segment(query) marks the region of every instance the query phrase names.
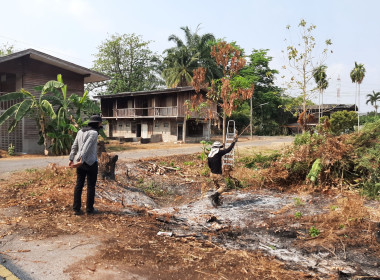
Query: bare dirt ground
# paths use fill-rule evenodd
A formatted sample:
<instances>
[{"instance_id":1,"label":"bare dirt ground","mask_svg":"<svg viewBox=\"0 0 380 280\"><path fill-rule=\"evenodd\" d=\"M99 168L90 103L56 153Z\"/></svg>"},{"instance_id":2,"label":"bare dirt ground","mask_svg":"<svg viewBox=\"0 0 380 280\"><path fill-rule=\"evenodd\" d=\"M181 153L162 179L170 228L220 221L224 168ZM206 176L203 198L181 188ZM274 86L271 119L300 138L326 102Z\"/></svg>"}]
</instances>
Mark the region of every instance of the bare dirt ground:
<instances>
[{"instance_id":1,"label":"bare dirt ground","mask_svg":"<svg viewBox=\"0 0 380 280\"><path fill-rule=\"evenodd\" d=\"M365 200L353 191L331 190L316 193L312 190L305 188L283 192L260 185L254 172L238 163L233 174L242 185L234 185L223 197L223 205L217 209L212 207L208 198L211 186L204 165L197 154L145 158L138 160L119 160L117 167L117 181L98 181L96 206L101 212L95 215L74 216L71 211L72 193L75 178L74 171L54 164L45 169L15 173L0 182L0 252L6 264L21 269L17 272L21 279L289 279L379 279L380 275L380 247L373 235L380 217L379 202ZM238 147L237 157L244 154L281 148L279 143L253 148ZM310 237L310 230L313 226L321 232L318 236Z\"/></svg>"}]
</instances>

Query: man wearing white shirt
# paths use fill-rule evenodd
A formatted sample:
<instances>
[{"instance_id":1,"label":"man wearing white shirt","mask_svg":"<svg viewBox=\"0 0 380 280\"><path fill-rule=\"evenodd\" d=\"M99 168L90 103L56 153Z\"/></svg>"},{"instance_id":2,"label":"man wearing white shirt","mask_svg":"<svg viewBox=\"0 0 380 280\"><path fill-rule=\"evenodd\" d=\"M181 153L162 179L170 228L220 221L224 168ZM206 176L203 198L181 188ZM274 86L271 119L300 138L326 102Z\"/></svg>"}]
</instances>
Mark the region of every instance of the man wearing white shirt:
<instances>
[{"instance_id":1,"label":"man wearing white shirt","mask_svg":"<svg viewBox=\"0 0 380 280\"><path fill-rule=\"evenodd\" d=\"M83 213L81 209L81 197L86 177L87 177L87 191L86 212L92 215L95 211L94 207L95 189L98 171L97 150L97 141L102 122L102 118L98 115L92 115L88 123L88 126L81 129L78 133L72 146L69 158L69 166L72 168L77 168L77 179L74 191L74 196L73 209L75 215L80 215Z\"/></svg>"}]
</instances>

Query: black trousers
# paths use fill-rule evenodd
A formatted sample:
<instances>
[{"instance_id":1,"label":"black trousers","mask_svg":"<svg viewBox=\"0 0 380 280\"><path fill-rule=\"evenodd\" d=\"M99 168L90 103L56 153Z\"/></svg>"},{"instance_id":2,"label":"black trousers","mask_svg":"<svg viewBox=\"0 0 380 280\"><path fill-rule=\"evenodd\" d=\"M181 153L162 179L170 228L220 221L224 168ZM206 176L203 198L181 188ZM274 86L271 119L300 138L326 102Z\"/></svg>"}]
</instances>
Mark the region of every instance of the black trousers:
<instances>
[{"instance_id":1,"label":"black trousers","mask_svg":"<svg viewBox=\"0 0 380 280\"><path fill-rule=\"evenodd\" d=\"M77 168L77 178L76 185L74 191L74 196L73 211L80 211L81 207L81 200L82 192L84 185L86 177L87 177L87 192L86 211L91 213L94 209L93 204L94 206L95 192L95 188L97 180L98 168L98 162L96 162L90 166L85 163L81 166Z\"/></svg>"}]
</instances>

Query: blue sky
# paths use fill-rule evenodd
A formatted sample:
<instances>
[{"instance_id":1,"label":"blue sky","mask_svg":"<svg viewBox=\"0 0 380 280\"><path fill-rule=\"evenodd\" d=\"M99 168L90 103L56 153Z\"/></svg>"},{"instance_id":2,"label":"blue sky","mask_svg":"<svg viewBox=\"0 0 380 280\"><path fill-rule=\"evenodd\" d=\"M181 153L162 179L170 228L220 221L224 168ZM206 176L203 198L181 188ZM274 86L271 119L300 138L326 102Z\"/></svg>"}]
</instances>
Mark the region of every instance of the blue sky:
<instances>
[{"instance_id":1,"label":"blue sky","mask_svg":"<svg viewBox=\"0 0 380 280\"><path fill-rule=\"evenodd\" d=\"M161 0L139 0L133 1L123 0L0 0L0 45L7 43L15 46L17 50L33 48L87 67L91 67L98 45L112 33L129 34L134 33L142 36L145 41L151 40L150 48L158 54L174 45L166 40L171 33L182 37L181 26L188 26L193 30L201 23L201 34L210 32L219 38L223 38L227 41L235 41L249 53L254 49L266 48L270 50L269 54L273 57L272 67L279 70L286 62L281 52L286 46L284 39L290 36L285 27L290 24L294 29L302 18L318 27L314 33L318 45L322 45L325 39L331 39L333 52L326 61L330 81L330 85L325 94L325 103L336 103L337 76L341 77L341 103L354 103L355 84L351 83L349 75L356 61L365 65L366 75L361 86L361 111L374 110L365 104L365 96L373 90L380 91L380 23L378 19L380 8L380 0L364 0L360 1L340 0L301 1L295 0L251 0L220 1L196 0L189 1ZM277 84L282 85L279 78Z\"/></svg>"}]
</instances>

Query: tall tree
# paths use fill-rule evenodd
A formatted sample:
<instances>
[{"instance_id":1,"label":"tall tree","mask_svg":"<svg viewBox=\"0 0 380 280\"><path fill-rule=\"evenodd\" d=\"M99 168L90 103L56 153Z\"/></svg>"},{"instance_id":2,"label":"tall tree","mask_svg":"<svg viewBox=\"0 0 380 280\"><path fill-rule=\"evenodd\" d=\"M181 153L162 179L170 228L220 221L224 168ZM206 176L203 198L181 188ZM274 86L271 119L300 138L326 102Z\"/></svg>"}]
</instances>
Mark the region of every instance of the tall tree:
<instances>
[{"instance_id":1,"label":"tall tree","mask_svg":"<svg viewBox=\"0 0 380 280\"><path fill-rule=\"evenodd\" d=\"M379 105L377 105L378 100L380 103L380 92L375 92L374 90L372 94L367 94L367 99L366 104L370 103L375 109L377 115L377 113Z\"/></svg>"},{"instance_id":2,"label":"tall tree","mask_svg":"<svg viewBox=\"0 0 380 280\"><path fill-rule=\"evenodd\" d=\"M160 60L159 56L152 52L149 48L150 41L143 41L141 36L133 34L122 34L124 35L115 34L106 39L98 48L98 53L95 55L96 59L94 63L93 69L111 77L110 81L92 84L89 88L91 90L96 89L101 94L113 94L123 92L139 91L155 89L162 84L159 68L160 64Z\"/></svg>"},{"instance_id":3,"label":"tall tree","mask_svg":"<svg viewBox=\"0 0 380 280\"><path fill-rule=\"evenodd\" d=\"M355 95L355 105L357 105L358 126L358 132L360 129L360 86L365 76L366 68L365 70L364 64L358 64L356 61L353 69L350 73L350 77L353 83L356 83L358 89L356 94ZM356 97L357 94L357 98Z\"/></svg>"},{"instance_id":4,"label":"tall tree","mask_svg":"<svg viewBox=\"0 0 380 280\"><path fill-rule=\"evenodd\" d=\"M326 60L330 45L332 44L330 39L325 41L325 46L320 55L316 55L316 41L313 32L316 28L314 24L309 24L302 18L298 25L300 34L299 35L300 40L297 44L290 41L285 52L288 60L288 67L282 67L289 70L291 74L288 85L290 89L295 89L300 92L297 99L293 100L300 100L302 105L302 111L306 112L306 106L313 96L313 93L315 89L312 85L312 82L314 65L321 64ZM305 130L307 113L304 113L303 130ZM286 29L290 30L289 24ZM301 104L294 104L294 106L298 106Z\"/></svg>"},{"instance_id":5,"label":"tall tree","mask_svg":"<svg viewBox=\"0 0 380 280\"><path fill-rule=\"evenodd\" d=\"M245 66L246 60L242 57L241 52L237 47L224 41L220 41L216 45L212 46L211 55L215 60L216 64L222 69L223 76L219 79L213 79L210 86L208 93L209 98L212 100L218 101L222 110L223 126L223 142L225 141L226 135L226 117L231 115L234 109L236 109L238 101L250 99L254 90L254 85L253 83L248 87L242 83L238 84L233 81L234 77L238 75L240 70ZM193 87L198 91L207 84L205 74L207 69L203 68L198 68L194 73Z\"/></svg>"},{"instance_id":6,"label":"tall tree","mask_svg":"<svg viewBox=\"0 0 380 280\"><path fill-rule=\"evenodd\" d=\"M243 78L248 81L248 84L254 84L255 88L255 93L250 99L250 104L246 104L236 110L231 116L235 119L239 119L240 110L248 112L246 108L250 108L249 113L245 115L250 116L250 122L251 128L254 124L258 129L256 129L256 133L261 135L266 134L275 134L280 133L281 125L285 123L290 114L288 113L284 113L279 107L282 103L281 93L282 89L274 85L275 76L279 72L276 70L271 68L269 65L272 60L272 57L268 56L268 49L254 49L248 58L249 58L247 65L240 71L240 75L237 79Z\"/></svg>"},{"instance_id":7,"label":"tall tree","mask_svg":"<svg viewBox=\"0 0 380 280\"><path fill-rule=\"evenodd\" d=\"M323 110L321 114L321 96L322 98L322 107L323 105L323 92L327 89L328 85L327 75L326 72L327 66L325 65L320 65L313 70L313 73L312 73L316 84L319 91L319 116L318 118L320 123L321 116L323 115Z\"/></svg>"},{"instance_id":8,"label":"tall tree","mask_svg":"<svg viewBox=\"0 0 380 280\"><path fill-rule=\"evenodd\" d=\"M191 85L193 75L193 71L199 67L204 67L206 69L206 79L210 82L213 78L220 77L221 73L210 54L211 50L211 45L216 42L214 35L210 33L199 35L200 26L199 24L193 33L188 26L182 27L181 28L185 36L185 41L173 34L169 36L168 40L173 42L177 45L164 51L166 55L163 62L163 70L162 75L168 87L188 86Z\"/></svg>"}]
</instances>

